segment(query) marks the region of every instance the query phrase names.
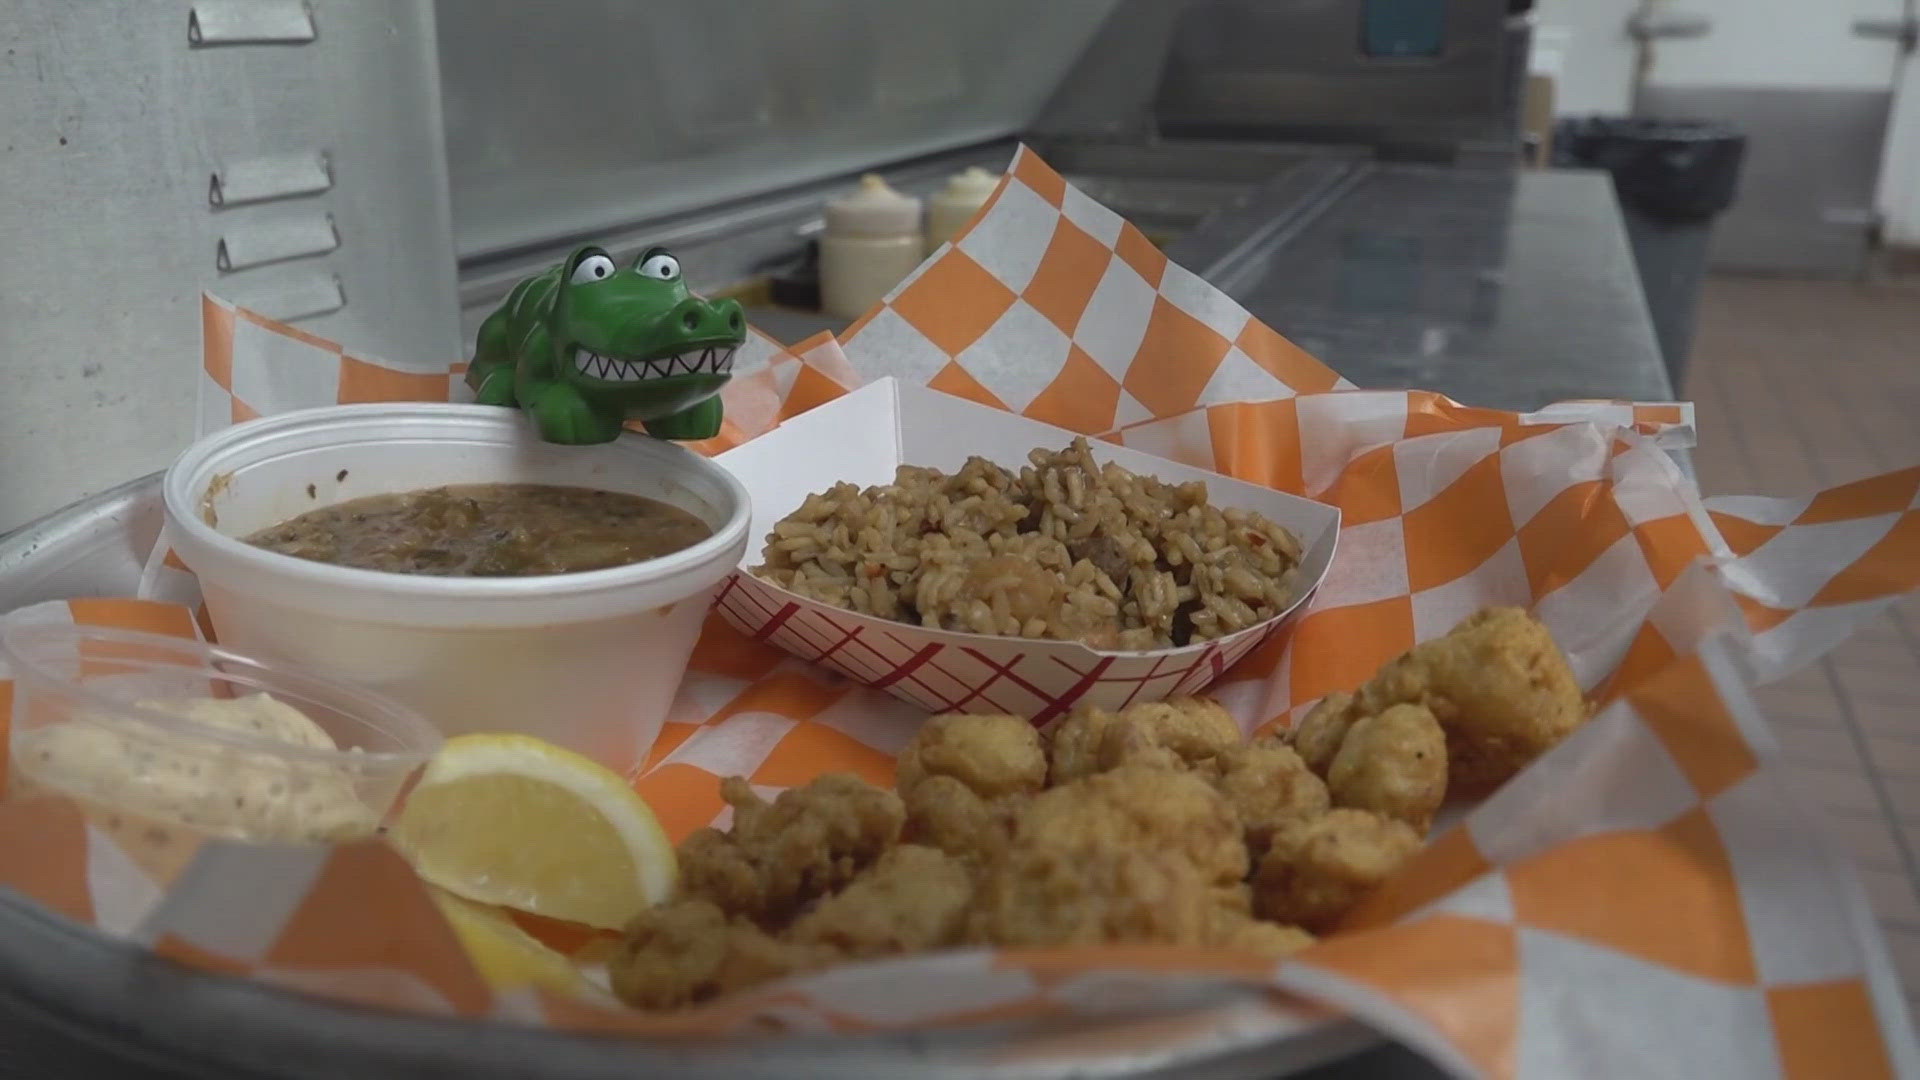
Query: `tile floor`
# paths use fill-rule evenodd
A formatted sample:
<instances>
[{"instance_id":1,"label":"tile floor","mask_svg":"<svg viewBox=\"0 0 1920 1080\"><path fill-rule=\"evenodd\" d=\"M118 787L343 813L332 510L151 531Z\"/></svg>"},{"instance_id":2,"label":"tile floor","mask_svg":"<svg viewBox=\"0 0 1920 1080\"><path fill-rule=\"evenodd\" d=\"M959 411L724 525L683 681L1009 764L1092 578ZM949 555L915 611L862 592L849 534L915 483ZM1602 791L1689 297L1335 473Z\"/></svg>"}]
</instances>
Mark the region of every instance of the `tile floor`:
<instances>
[{"instance_id":1,"label":"tile floor","mask_svg":"<svg viewBox=\"0 0 1920 1080\"><path fill-rule=\"evenodd\" d=\"M1700 440L1694 463L1704 493L1792 495L1920 463L1920 287L1714 277L1703 292L1685 394L1696 403ZM1853 857L1887 936L1895 965L1920 1023L1920 595L1900 602L1821 662L1759 693L1808 796L1824 806L1835 838Z\"/></svg>"}]
</instances>

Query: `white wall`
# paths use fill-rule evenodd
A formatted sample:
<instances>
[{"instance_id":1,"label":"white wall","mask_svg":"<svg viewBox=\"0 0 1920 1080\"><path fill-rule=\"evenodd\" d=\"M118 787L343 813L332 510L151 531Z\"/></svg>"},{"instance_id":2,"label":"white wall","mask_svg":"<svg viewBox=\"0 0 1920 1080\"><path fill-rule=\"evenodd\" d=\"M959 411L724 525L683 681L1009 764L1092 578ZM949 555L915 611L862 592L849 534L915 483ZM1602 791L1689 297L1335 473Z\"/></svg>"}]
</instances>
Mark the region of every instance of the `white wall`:
<instances>
[{"instance_id":1,"label":"white wall","mask_svg":"<svg viewBox=\"0 0 1920 1080\"><path fill-rule=\"evenodd\" d=\"M1712 31L1699 37L1658 39L1646 79L1653 84L1696 87L1761 86L1772 88L1883 88L1892 84L1898 53L1890 42L1858 36L1851 31L1856 18L1899 18L1904 0L1687 0L1683 3L1655 2L1655 12L1664 7L1674 16L1701 16L1712 20ZM1534 13L1540 39L1567 36L1559 66L1557 93L1564 113L1625 111L1631 102L1637 59L1636 41L1626 32L1629 21L1641 6L1639 0L1539 0Z\"/></svg>"},{"instance_id":2,"label":"white wall","mask_svg":"<svg viewBox=\"0 0 1920 1080\"><path fill-rule=\"evenodd\" d=\"M1638 0L1539 0L1535 7L1536 50L1557 53L1552 59L1535 67L1555 77L1556 112L1560 115L1623 114L1631 109L1637 55L1633 41L1626 33L1627 20L1638 4Z\"/></svg>"},{"instance_id":3,"label":"white wall","mask_svg":"<svg viewBox=\"0 0 1920 1080\"><path fill-rule=\"evenodd\" d=\"M1687 0L1671 5L1675 10L1712 19L1712 31L1700 37L1658 40L1647 80L1658 85L1697 87L1765 87L1779 89L1886 89L1892 84L1899 50L1888 40L1863 37L1852 32L1856 18L1899 18L1905 0Z\"/></svg>"},{"instance_id":4,"label":"white wall","mask_svg":"<svg viewBox=\"0 0 1920 1080\"><path fill-rule=\"evenodd\" d=\"M1877 205L1883 219L1883 237L1888 244L1920 248L1920 60L1909 58L1904 65L1896 95L1884 154Z\"/></svg>"},{"instance_id":5,"label":"white wall","mask_svg":"<svg viewBox=\"0 0 1920 1080\"><path fill-rule=\"evenodd\" d=\"M1920 60L1902 60L1891 42L1860 37L1851 30L1856 18L1898 18L1904 0L1656 0L1675 14L1702 15L1714 20L1711 32L1699 38L1658 40L1646 78L1653 85L1697 87L1756 87L1826 89L1896 89L1876 202L1889 243L1920 246ZM1556 77L1556 112L1561 115L1627 112L1633 99L1639 50L1625 29L1641 0L1539 0L1536 6L1536 70L1546 70Z\"/></svg>"}]
</instances>

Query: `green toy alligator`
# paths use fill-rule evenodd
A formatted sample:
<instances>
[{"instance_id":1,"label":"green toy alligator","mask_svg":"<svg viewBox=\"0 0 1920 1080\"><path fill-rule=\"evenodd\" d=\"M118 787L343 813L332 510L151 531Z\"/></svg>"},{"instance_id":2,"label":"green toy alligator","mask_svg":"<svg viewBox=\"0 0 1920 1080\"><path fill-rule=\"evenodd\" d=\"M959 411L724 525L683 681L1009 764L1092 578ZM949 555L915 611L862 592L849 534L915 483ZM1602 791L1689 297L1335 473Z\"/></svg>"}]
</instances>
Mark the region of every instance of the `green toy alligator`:
<instances>
[{"instance_id":1,"label":"green toy alligator","mask_svg":"<svg viewBox=\"0 0 1920 1080\"><path fill-rule=\"evenodd\" d=\"M623 270L603 248L581 247L564 262L520 283L478 330L475 355L466 377L479 403L521 408L532 418L542 439L559 444L586 445L614 441L627 421L640 421L651 436L694 441L718 435L722 419L720 392L730 376L734 354L746 337L741 305L731 299L711 302L688 294L677 258L661 247L650 248Z\"/></svg>"}]
</instances>

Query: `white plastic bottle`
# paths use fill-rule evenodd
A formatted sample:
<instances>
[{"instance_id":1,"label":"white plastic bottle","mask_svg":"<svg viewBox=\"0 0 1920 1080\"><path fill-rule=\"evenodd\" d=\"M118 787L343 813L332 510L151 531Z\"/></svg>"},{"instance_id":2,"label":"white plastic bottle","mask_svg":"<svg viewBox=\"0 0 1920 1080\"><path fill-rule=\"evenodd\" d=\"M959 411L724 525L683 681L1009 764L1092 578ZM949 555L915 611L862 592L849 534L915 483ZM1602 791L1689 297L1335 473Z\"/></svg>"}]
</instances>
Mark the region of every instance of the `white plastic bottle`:
<instances>
[{"instance_id":1,"label":"white plastic bottle","mask_svg":"<svg viewBox=\"0 0 1920 1080\"><path fill-rule=\"evenodd\" d=\"M985 203L999 183L999 178L976 166L950 177L945 188L931 197L928 203L925 248L929 254L941 244L950 240L966 225Z\"/></svg>"},{"instance_id":2,"label":"white plastic bottle","mask_svg":"<svg viewBox=\"0 0 1920 1080\"><path fill-rule=\"evenodd\" d=\"M894 191L878 174L863 175L857 191L825 204L825 229L820 238L820 284L823 310L831 316L852 319L863 315L924 259L920 199Z\"/></svg>"}]
</instances>

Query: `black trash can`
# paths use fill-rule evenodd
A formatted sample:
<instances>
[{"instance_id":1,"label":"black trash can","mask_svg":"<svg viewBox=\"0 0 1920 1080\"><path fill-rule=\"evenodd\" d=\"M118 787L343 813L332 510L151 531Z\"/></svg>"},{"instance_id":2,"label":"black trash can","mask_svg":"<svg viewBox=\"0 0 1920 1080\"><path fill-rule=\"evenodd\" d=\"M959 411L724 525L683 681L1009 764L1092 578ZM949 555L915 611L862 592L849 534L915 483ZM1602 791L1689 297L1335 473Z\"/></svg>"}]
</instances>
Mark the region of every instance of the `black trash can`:
<instances>
[{"instance_id":1,"label":"black trash can","mask_svg":"<svg viewBox=\"0 0 1920 1080\"><path fill-rule=\"evenodd\" d=\"M1665 365L1676 393L1682 392L1699 290L1705 270L1713 220L1733 203L1746 142L1744 134L1718 123L1618 117L1585 117L1560 120L1554 128L1553 164L1602 169L1611 173Z\"/></svg>"}]
</instances>

